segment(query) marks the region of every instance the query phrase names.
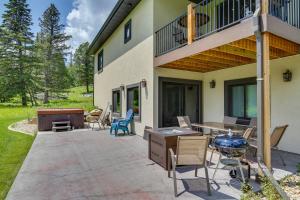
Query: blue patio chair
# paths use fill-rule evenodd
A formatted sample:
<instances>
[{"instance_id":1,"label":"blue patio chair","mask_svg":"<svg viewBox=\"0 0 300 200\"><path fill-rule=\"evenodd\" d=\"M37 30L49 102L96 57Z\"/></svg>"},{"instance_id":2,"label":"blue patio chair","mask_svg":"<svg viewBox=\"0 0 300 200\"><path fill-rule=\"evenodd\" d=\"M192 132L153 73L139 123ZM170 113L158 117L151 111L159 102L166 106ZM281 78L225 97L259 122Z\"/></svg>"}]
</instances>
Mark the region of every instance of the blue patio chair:
<instances>
[{"instance_id":1,"label":"blue patio chair","mask_svg":"<svg viewBox=\"0 0 300 200\"><path fill-rule=\"evenodd\" d=\"M111 125L110 133L111 135L113 130L115 133L115 135L117 135L119 130L122 130L125 135L126 131L129 135L129 131L128 126L131 122L133 119L134 114L132 109L130 109L127 111L126 118L124 119L114 119Z\"/></svg>"}]
</instances>

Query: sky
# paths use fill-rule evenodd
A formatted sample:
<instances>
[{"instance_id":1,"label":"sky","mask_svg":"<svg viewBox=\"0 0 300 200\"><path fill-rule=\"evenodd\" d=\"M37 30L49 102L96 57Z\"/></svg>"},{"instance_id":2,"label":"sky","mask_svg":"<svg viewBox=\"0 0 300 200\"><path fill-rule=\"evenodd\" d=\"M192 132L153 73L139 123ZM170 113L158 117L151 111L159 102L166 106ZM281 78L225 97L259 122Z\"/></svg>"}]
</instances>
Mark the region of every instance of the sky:
<instances>
[{"instance_id":1,"label":"sky","mask_svg":"<svg viewBox=\"0 0 300 200\"><path fill-rule=\"evenodd\" d=\"M118 0L27 0L27 2L31 11L33 21L32 32L36 34L40 30L39 25L39 19L42 15L44 11L48 8L51 3L54 3L60 12L61 14L61 23L65 25L65 32L70 35L72 35L72 39L69 41L69 45L72 46L73 51L82 43L87 41L90 42L92 41L116 3ZM0 0L0 23L2 23L2 15L6 8L4 4L10 0Z\"/></svg>"}]
</instances>

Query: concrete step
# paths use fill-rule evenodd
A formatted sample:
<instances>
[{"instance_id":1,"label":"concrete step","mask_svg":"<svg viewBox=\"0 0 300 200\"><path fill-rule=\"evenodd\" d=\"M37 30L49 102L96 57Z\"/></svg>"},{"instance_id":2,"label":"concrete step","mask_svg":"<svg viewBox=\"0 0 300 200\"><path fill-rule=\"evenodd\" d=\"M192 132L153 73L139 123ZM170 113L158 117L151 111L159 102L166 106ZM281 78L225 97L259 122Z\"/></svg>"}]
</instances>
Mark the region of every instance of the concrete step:
<instances>
[{"instance_id":1,"label":"concrete step","mask_svg":"<svg viewBox=\"0 0 300 200\"><path fill-rule=\"evenodd\" d=\"M61 121L59 122L52 122L52 125L61 125L65 124L70 125L70 121Z\"/></svg>"},{"instance_id":2,"label":"concrete step","mask_svg":"<svg viewBox=\"0 0 300 200\"><path fill-rule=\"evenodd\" d=\"M52 131L62 130L66 130L70 131L71 130L71 126L60 126L56 127L52 127Z\"/></svg>"}]
</instances>

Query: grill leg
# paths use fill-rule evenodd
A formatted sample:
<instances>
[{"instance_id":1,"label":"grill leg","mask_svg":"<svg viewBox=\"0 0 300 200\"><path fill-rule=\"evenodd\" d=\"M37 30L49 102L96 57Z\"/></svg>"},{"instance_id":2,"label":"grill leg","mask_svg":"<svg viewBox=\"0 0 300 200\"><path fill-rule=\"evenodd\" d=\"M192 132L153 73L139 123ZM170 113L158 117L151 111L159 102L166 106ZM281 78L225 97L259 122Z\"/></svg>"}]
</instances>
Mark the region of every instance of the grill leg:
<instances>
[{"instance_id":1,"label":"grill leg","mask_svg":"<svg viewBox=\"0 0 300 200\"><path fill-rule=\"evenodd\" d=\"M244 184L245 182L245 180L243 171L241 163L239 159L238 160L237 159L240 171L242 178Z\"/></svg>"},{"instance_id":2,"label":"grill leg","mask_svg":"<svg viewBox=\"0 0 300 200\"><path fill-rule=\"evenodd\" d=\"M221 159L221 153L220 153L217 165L214 172L212 179L214 181L216 173L219 168L220 163Z\"/></svg>"}]
</instances>

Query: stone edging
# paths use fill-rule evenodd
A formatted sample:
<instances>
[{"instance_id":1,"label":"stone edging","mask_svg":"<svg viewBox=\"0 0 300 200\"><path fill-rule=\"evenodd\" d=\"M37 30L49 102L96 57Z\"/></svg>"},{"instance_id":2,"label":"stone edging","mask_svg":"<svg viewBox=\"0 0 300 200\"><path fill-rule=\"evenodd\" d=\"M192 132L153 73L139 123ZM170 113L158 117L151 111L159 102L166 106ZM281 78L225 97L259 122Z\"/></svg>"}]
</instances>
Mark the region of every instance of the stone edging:
<instances>
[{"instance_id":1,"label":"stone edging","mask_svg":"<svg viewBox=\"0 0 300 200\"><path fill-rule=\"evenodd\" d=\"M28 135L33 136L37 133L31 133L19 130L15 128L12 127L17 123L19 122L16 122L8 126L8 130L15 132L16 132Z\"/></svg>"}]
</instances>

